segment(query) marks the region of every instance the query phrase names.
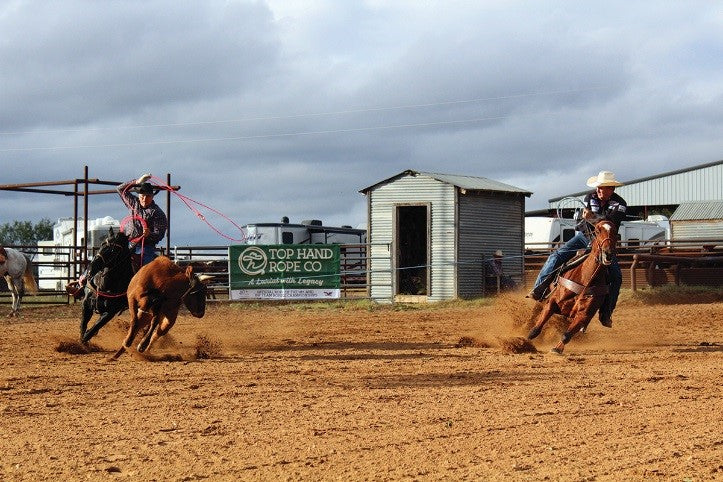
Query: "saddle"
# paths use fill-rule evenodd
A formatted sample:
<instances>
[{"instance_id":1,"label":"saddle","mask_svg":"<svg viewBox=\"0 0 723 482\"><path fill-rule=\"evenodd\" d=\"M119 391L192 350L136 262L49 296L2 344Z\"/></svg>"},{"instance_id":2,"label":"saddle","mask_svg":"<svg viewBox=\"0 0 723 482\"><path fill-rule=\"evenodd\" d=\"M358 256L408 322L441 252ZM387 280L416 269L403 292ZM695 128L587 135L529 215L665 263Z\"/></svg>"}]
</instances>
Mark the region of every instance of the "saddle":
<instances>
[{"instance_id":1,"label":"saddle","mask_svg":"<svg viewBox=\"0 0 723 482\"><path fill-rule=\"evenodd\" d=\"M605 295L609 293L609 285L599 285L587 287L564 277L560 275L557 280L556 283L573 292L579 295L584 293L585 296L600 295Z\"/></svg>"},{"instance_id":2,"label":"saddle","mask_svg":"<svg viewBox=\"0 0 723 482\"><path fill-rule=\"evenodd\" d=\"M563 264L547 277L542 282L536 289L535 291L541 295L538 301L543 301L550 296L554 288L559 282L560 279L566 280L562 275L579 265L590 255L590 251L586 251L582 254L577 255ZM575 283L569 280L568 279L569 283ZM549 289L552 284L553 289ZM571 290L577 292L573 289Z\"/></svg>"},{"instance_id":3,"label":"saddle","mask_svg":"<svg viewBox=\"0 0 723 482\"><path fill-rule=\"evenodd\" d=\"M125 293L118 293L113 290L111 282L112 276L111 270L105 267L88 280L87 286L93 293L93 308L96 313L101 313L108 310L121 298L125 298Z\"/></svg>"}]
</instances>

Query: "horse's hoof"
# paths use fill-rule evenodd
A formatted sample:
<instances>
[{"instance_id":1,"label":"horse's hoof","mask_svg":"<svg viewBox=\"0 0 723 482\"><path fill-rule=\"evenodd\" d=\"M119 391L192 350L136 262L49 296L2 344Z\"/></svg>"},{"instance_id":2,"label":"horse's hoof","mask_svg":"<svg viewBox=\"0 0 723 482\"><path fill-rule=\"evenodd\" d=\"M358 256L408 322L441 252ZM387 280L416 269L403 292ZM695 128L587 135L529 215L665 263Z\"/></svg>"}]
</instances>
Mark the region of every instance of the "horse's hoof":
<instances>
[{"instance_id":1,"label":"horse's hoof","mask_svg":"<svg viewBox=\"0 0 723 482\"><path fill-rule=\"evenodd\" d=\"M540 334L542 328L536 326L529 332L527 337L530 341L531 340L535 338Z\"/></svg>"},{"instance_id":2,"label":"horse's hoof","mask_svg":"<svg viewBox=\"0 0 723 482\"><path fill-rule=\"evenodd\" d=\"M558 347L553 347L550 351L555 354L560 355L564 354L562 350L557 348Z\"/></svg>"}]
</instances>

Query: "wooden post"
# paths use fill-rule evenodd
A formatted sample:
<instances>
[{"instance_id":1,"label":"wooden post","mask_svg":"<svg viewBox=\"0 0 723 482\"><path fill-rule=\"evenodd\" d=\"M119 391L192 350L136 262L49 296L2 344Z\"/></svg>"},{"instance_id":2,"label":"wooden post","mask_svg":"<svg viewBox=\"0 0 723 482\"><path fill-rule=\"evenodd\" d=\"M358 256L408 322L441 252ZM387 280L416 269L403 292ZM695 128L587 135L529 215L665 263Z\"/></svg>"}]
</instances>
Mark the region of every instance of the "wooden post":
<instances>
[{"instance_id":1,"label":"wooden post","mask_svg":"<svg viewBox=\"0 0 723 482\"><path fill-rule=\"evenodd\" d=\"M633 262L631 265L630 270L631 288L633 292L637 291L637 287L636 270L638 263L638 255L636 254L634 255L633 256Z\"/></svg>"}]
</instances>

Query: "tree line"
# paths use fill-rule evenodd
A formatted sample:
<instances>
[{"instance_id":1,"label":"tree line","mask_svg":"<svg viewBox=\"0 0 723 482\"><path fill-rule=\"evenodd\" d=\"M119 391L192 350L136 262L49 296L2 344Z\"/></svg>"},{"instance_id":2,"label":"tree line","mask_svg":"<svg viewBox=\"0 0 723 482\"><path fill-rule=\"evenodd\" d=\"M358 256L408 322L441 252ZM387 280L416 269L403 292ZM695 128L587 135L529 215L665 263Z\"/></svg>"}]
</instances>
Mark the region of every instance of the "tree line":
<instances>
[{"instance_id":1,"label":"tree line","mask_svg":"<svg viewBox=\"0 0 723 482\"><path fill-rule=\"evenodd\" d=\"M17 221L7 222L0 225L0 245L4 246L13 245L33 245L42 240L53 240L53 222L46 218L44 218L34 224L29 221Z\"/></svg>"}]
</instances>

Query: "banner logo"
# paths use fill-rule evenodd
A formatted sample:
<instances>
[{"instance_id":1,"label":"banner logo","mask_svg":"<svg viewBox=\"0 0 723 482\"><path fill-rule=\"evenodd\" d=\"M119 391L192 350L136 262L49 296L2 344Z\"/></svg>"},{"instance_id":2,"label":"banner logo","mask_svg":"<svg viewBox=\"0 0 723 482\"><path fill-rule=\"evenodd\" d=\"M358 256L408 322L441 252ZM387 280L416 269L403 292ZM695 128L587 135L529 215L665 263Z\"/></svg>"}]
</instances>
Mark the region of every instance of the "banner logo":
<instances>
[{"instance_id":1,"label":"banner logo","mask_svg":"<svg viewBox=\"0 0 723 482\"><path fill-rule=\"evenodd\" d=\"M253 246L242 251L238 258L238 265L242 272L250 276L263 275L266 271L266 267L268 262L266 253L263 249Z\"/></svg>"}]
</instances>

